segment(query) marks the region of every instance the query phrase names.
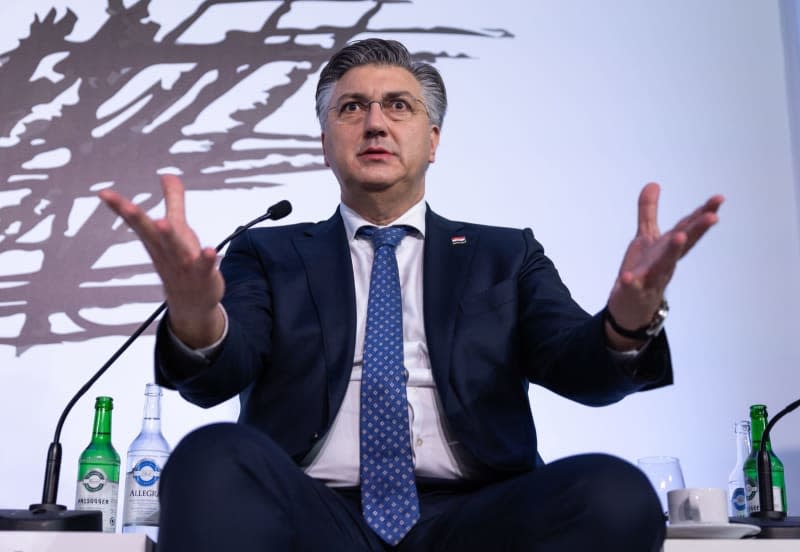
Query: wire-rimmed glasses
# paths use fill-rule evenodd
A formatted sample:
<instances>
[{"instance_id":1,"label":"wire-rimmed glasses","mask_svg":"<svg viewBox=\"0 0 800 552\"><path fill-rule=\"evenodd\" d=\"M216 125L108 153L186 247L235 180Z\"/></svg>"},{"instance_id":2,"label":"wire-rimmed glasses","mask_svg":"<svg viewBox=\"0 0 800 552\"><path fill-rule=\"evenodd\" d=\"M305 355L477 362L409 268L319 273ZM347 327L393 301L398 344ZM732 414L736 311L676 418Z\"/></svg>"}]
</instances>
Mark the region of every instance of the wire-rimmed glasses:
<instances>
[{"instance_id":1,"label":"wire-rimmed glasses","mask_svg":"<svg viewBox=\"0 0 800 552\"><path fill-rule=\"evenodd\" d=\"M411 95L403 93L389 95L379 100L371 100L365 97L357 95L349 95L339 99L336 105L328 110L334 114L337 121L347 124L361 123L366 117L373 104L378 104L384 115L393 121L406 121L418 114L427 112L427 108L422 100Z\"/></svg>"}]
</instances>

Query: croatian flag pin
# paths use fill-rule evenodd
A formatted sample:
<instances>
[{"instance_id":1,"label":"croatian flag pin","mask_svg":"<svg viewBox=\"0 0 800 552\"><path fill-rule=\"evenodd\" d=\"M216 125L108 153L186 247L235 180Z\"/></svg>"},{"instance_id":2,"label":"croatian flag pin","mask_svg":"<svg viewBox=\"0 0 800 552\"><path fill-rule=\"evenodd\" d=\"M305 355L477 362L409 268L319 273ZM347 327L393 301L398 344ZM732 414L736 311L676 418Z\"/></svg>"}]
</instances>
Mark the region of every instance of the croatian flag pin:
<instances>
[{"instance_id":1,"label":"croatian flag pin","mask_svg":"<svg viewBox=\"0 0 800 552\"><path fill-rule=\"evenodd\" d=\"M461 235L457 235L459 236L455 236L451 237L451 244L454 245L461 245L466 244L467 241L465 236Z\"/></svg>"}]
</instances>

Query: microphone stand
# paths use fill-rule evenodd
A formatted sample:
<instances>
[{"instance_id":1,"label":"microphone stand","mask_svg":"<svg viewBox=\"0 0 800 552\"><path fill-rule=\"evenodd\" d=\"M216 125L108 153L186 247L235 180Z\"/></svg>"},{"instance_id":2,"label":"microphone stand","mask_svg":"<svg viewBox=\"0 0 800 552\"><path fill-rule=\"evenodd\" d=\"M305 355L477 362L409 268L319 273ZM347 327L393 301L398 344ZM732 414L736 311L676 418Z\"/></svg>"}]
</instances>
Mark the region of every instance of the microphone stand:
<instances>
[{"instance_id":1,"label":"microphone stand","mask_svg":"<svg viewBox=\"0 0 800 552\"><path fill-rule=\"evenodd\" d=\"M42 503L33 504L26 510L0 510L0 530L35 531L102 531L102 515L100 511L90 511L67 510L66 506L57 504L58 485L61 467L62 449L60 442L62 428L67 416L75 404L108 369L167 307L166 300L148 317L106 362L78 391L67 404L58 421L53 440L48 449L42 497ZM267 219L277 220L286 216L291 212L291 205L287 200L282 200L269 208L264 214L238 228L215 247L217 253L232 240L251 227Z\"/></svg>"},{"instance_id":2,"label":"microphone stand","mask_svg":"<svg viewBox=\"0 0 800 552\"><path fill-rule=\"evenodd\" d=\"M759 512L752 512L748 518L731 518L732 522L758 525L762 529L756 538L800 538L800 516L787 516L784 505L784 511L776 511L774 507L773 483L769 453L766 449L766 445L769 440L770 431L779 420L800 406L800 399L788 405L769 421L763 433L757 456L757 464L759 503Z\"/></svg>"}]
</instances>

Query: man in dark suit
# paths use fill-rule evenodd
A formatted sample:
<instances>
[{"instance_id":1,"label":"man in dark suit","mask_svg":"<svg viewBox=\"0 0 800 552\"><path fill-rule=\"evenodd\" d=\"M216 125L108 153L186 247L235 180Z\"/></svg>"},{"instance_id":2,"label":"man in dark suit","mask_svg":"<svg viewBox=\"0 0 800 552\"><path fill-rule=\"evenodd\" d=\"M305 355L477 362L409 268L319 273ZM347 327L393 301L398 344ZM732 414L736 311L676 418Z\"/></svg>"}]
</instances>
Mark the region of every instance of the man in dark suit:
<instances>
[{"instance_id":1,"label":"man in dark suit","mask_svg":"<svg viewBox=\"0 0 800 552\"><path fill-rule=\"evenodd\" d=\"M639 230L627 251L605 310L592 317L575 304L532 232L449 221L433 213L424 202L425 172L434 160L446 106L445 86L433 66L414 62L398 42L372 39L351 44L335 55L321 74L316 96L325 158L340 184L342 205L328 221L248 231L232 243L218 271L214 249L201 247L184 219L183 188L176 176L163 178L167 218L153 221L129 201L108 189L100 197L139 233L163 281L170 311L158 330L156 378L199 406L212 406L239 393L242 407L239 424L217 424L195 431L177 445L161 481L162 525L159 549L170 550L659 550L665 526L659 503L643 474L625 462L606 455L583 455L541 465L527 393L529 381L589 405L609 404L632 392L672 383L669 353L661 325L667 309L662 295L679 258L715 223L722 197L715 196L663 235L656 226L658 185L646 185L639 199Z\"/></svg>"}]
</instances>

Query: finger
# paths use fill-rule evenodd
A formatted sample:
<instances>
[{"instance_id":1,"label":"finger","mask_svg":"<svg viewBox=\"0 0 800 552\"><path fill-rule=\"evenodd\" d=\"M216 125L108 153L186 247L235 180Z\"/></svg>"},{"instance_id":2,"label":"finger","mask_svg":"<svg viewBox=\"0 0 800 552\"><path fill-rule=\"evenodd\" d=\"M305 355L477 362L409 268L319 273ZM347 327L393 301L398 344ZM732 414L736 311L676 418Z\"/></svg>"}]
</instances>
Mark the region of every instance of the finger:
<instances>
[{"instance_id":1,"label":"finger","mask_svg":"<svg viewBox=\"0 0 800 552\"><path fill-rule=\"evenodd\" d=\"M718 194L709 198L704 206L707 212L717 212L725 200L724 195Z\"/></svg>"},{"instance_id":2,"label":"finger","mask_svg":"<svg viewBox=\"0 0 800 552\"><path fill-rule=\"evenodd\" d=\"M647 245L646 250L639 257L637 261L621 270L619 277L621 283L631 285L636 289L641 291L647 288L658 288L661 284L665 287L683 251L687 238L685 234L680 232L673 232L663 235L654 242Z\"/></svg>"},{"instance_id":3,"label":"finger","mask_svg":"<svg viewBox=\"0 0 800 552\"><path fill-rule=\"evenodd\" d=\"M198 268L201 272L206 273L213 272L216 268L218 256L217 251L213 248L207 247L202 249L198 264Z\"/></svg>"},{"instance_id":4,"label":"finger","mask_svg":"<svg viewBox=\"0 0 800 552\"><path fill-rule=\"evenodd\" d=\"M694 221L692 225L683 232L687 235L687 242L685 246L682 255L686 255L704 235L707 231L719 221L719 216L715 213L704 213L701 217Z\"/></svg>"},{"instance_id":5,"label":"finger","mask_svg":"<svg viewBox=\"0 0 800 552\"><path fill-rule=\"evenodd\" d=\"M136 233L145 249L152 260L156 269L163 264L165 256L161 254L159 232L156 222L151 220L139 207L118 193L107 189L97 193L101 200L113 211L125 221L126 225Z\"/></svg>"},{"instance_id":6,"label":"finger","mask_svg":"<svg viewBox=\"0 0 800 552\"><path fill-rule=\"evenodd\" d=\"M110 189L105 189L98 192L98 197L113 211L118 215L122 216L120 213L125 203L130 201L118 193Z\"/></svg>"},{"instance_id":7,"label":"finger","mask_svg":"<svg viewBox=\"0 0 800 552\"><path fill-rule=\"evenodd\" d=\"M118 193L109 189L99 191L98 195L103 202L125 221L127 225L131 227L143 241L156 242L158 238L152 219L138 206Z\"/></svg>"},{"instance_id":8,"label":"finger","mask_svg":"<svg viewBox=\"0 0 800 552\"><path fill-rule=\"evenodd\" d=\"M150 256L158 272L164 277L166 268L174 264L177 259L190 259L193 252L192 246L194 242L184 245L177 233L174 226L166 219L153 220L141 207L113 192L107 196L113 206L117 208L117 212L137 235ZM175 246L175 244L181 244L180 248Z\"/></svg>"},{"instance_id":9,"label":"finger","mask_svg":"<svg viewBox=\"0 0 800 552\"><path fill-rule=\"evenodd\" d=\"M706 213L716 213L721 205L724 201L724 197L720 195L715 195L710 198L702 205L697 208L688 215L684 217L674 226L673 230L678 230L683 231L697 219L701 217Z\"/></svg>"},{"instance_id":10,"label":"finger","mask_svg":"<svg viewBox=\"0 0 800 552\"><path fill-rule=\"evenodd\" d=\"M208 278L211 274L217 270L218 258L217 252L213 248L207 247L200 250L198 254L191 257L180 257L172 251L166 263L169 263L169 267L165 272L166 277L161 277L166 285L173 284L176 289L187 285L187 278L195 282Z\"/></svg>"},{"instance_id":11,"label":"finger","mask_svg":"<svg viewBox=\"0 0 800 552\"><path fill-rule=\"evenodd\" d=\"M649 183L641 190L638 202L638 222L637 235L643 235L657 237L659 233L657 221L657 213L660 188L658 184L654 183Z\"/></svg>"},{"instance_id":12,"label":"finger","mask_svg":"<svg viewBox=\"0 0 800 552\"><path fill-rule=\"evenodd\" d=\"M170 219L162 219L154 222L154 226L158 234L159 246L161 250L168 253L173 260L181 264L193 262L196 258L201 247L194 234L190 232L179 232L177 227Z\"/></svg>"},{"instance_id":13,"label":"finger","mask_svg":"<svg viewBox=\"0 0 800 552\"><path fill-rule=\"evenodd\" d=\"M620 283L625 287L637 287L637 280L636 276L632 270L625 270L620 273L619 278Z\"/></svg>"},{"instance_id":14,"label":"finger","mask_svg":"<svg viewBox=\"0 0 800 552\"><path fill-rule=\"evenodd\" d=\"M687 242L683 254L689 251L695 244L719 219L717 213L725 198L721 195L717 195L712 197L705 203L689 215L683 218L670 232L680 231L687 234Z\"/></svg>"},{"instance_id":15,"label":"finger","mask_svg":"<svg viewBox=\"0 0 800 552\"><path fill-rule=\"evenodd\" d=\"M687 240L686 234L681 232L677 232L663 236L664 243L650 262L643 277L643 289L650 289L663 290L669 282L673 274L678 261L684 253Z\"/></svg>"},{"instance_id":16,"label":"finger","mask_svg":"<svg viewBox=\"0 0 800 552\"><path fill-rule=\"evenodd\" d=\"M177 223L185 223L185 189L179 177L175 175L163 175L161 178L161 184L165 201L166 209L166 217Z\"/></svg>"}]
</instances>

